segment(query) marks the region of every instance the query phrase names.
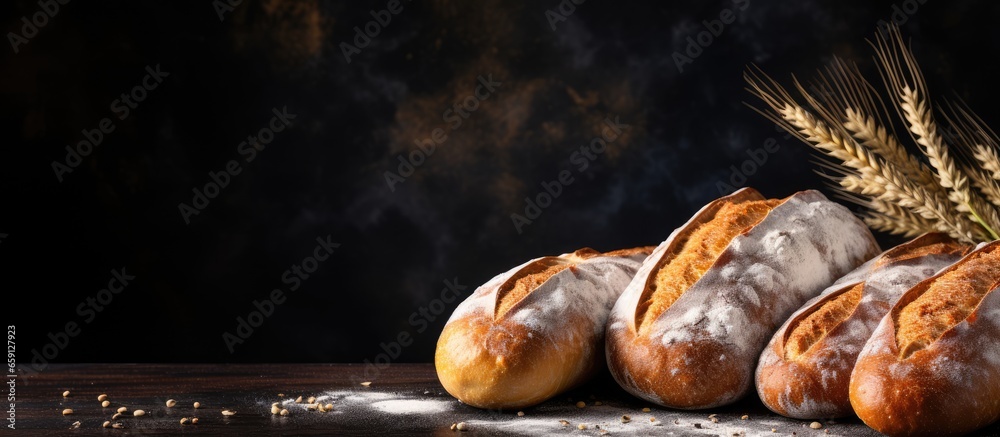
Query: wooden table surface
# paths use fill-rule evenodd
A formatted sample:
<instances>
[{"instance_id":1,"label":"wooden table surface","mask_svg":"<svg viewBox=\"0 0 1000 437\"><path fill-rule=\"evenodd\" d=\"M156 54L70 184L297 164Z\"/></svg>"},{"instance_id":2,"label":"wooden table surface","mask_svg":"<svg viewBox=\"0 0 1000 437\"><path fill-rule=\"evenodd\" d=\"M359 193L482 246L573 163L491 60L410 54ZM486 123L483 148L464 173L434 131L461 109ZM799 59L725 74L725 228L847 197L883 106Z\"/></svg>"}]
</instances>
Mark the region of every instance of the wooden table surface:
<instances>
[{"instance_id":1,"label":"wooden table surface","mask_svg":"<svg viewBox=\"0 0 1000 437\"><path fill-rule=\"evenodd\" d=\"M735 405L703 411L687 412L659 408L627 395L606 376L518 415L518 411L485 411L466 406L453 399L440 387L431 364L395 364L381 371L368 387L357 383L363 372L363 366L343 364L271 364L247 365L196 364L77 364L52 366L38 374L17 378L15 389L16 432L9 429L6 412L2 435L91 435L114 436L158 435L460 435L723 435L871 436L879 435L855 419L822 421L822 429L809 429L809 421L788 420L770 413L754 395ZM321 403L335 406L332 412L310 411L293 400L297 397L319 397ZM101 427L123 405L130 411L119 420L125 428L108 430ZM269 408L278 401L291 413L285 417L272 415ZM96 397L107 393L112 406L103 409ZM180 425L181 417L199 417L198 425ZM462 432L449 429L456 422L465 422L467 430ZM987 436L999 433L996 425L980 433ZM237 412L228 418L220 413L225 407ZM146 410L146 416L133 417L132 410ZM178 401L172 409L164 406L168 398ZM73 409L73 415L63 416L62 410ZM630 422L622 424L622 415L630 416ZM587 403L585 408L576 407L578 400ZM195 401L200 402L201 409L192 408ZM61 396L68 389L70 397Z\"/></svg>"}]
</instances>

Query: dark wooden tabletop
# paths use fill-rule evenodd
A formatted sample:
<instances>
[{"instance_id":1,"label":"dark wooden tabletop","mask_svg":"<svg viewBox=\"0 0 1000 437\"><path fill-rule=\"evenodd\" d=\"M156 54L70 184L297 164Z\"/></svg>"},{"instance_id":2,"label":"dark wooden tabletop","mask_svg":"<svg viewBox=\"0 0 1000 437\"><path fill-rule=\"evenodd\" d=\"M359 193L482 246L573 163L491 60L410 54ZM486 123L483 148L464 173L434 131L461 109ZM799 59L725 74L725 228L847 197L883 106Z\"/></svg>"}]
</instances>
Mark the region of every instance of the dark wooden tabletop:
<instances>
[{"instance_id":1,"label":"dark wooden tabletop","mask_svg":"<svg viewBox=\"0 0 1000 437\"><path fill-rule=\"evenodd\" d=\"M361 385L364 368L359 365L337 364L272 364L246 365L194 364L78 364L52 365L42 373L15 378L15 432L8 428L10 414L6 412L3 435L101 435L105 436L184 435L533 435L571 434L576 435L795 435L799 436L844 435L855 436L878 435L855 419L820 421L822 429L810 429L810 421L788 420L769 412L754 395L732 406L703 411L687 412L659 408L627 395L606 376L538 406L518 411L484 411L461 404L443 391L430 364L394 364L378 373L368 386ZM129 411L117 420L123 429L101 428L122 405ZM311 396L319 399L313 403L332 404L332 412L310 411L306 404ZM275 401L290 412L288 416L272 415L270 409ZM107 393L111 405L105 409L96 398ZM184 418L199 418L197 425L179 423ZM451 430L453 424L464 422L465 431ZM998 426L983 431L984 436L997 433ZM133 417L134 410L145 410L145 416ZM172 409L165 406L168 399L177 400ZM235 415L223 416L222 409L236 411ZM72 415L62 415L63 409L73 409ZM193 408L194 401L202 404L200 409ZM294 402L301 395L304 403ZM580 400L587 406L576 407ZM630 416L626 424L622 416Z\"/></svg>"}]
</instances>

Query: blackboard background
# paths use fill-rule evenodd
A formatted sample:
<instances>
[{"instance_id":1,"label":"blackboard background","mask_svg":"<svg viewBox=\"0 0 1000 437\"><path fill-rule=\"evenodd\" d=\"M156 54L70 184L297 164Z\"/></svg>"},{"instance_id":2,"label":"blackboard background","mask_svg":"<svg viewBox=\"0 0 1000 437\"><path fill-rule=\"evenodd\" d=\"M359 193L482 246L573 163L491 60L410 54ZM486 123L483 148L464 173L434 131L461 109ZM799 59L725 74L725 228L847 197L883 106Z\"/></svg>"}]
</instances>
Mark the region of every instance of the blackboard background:
<instances>
[{"instance_id":1,"label":"blackboard background","mask_svg":"<svg viewBox=\"0 0 1000 437\"><path fill-rule=\"evenodd\" d=\"M619 2L588 0L552 29L545 10L558 10L559 2L409 2L349 64L339 46L388 2L245 1L220 17L211 2L69 2L17 53L5 46L0 65L4 141L0 161L0 287L4 297L0 323L16 326L19 361L26 362L70 321L81 327L51 362L356 362L375 359L385 342L397 361L431 361L438 331L457 302L438 302L445 280L456 281L468 292L494 275L530 258L588 247L603 250L658 243L702 205L720 195L719 185L771 137L781 146L744 182L772 198L822 186L806 147L776 132L773 125L744 106L743 69L753 62L788 85L792 73L807 79L835 55L856 61L877 81L866 39L906 1ZM962 97L991 124L1000 118L995 104L1000 3L928 0L902 23L936 97ZM114 117L108 104L141 81L146 67L159 64L169 75L86 159L59 183L51 166L104 117ZM222 337L276 287L287 291L287 300L231 353ZM244 169L187 225L177 207L234 158ZM436 128L446 128L449 137L407 179L390 190L384 175ZM273 108L286 107L297 119L251 162L244 162L237 144L269 123ZM608 115L631 127L583 172L571 161L573 152L596 136ZM724 10L747 5L682 72L672 57ZM530 224L517 231L510 218L565 169L575 180ZM317 236L341 244L295 292L282 282L283 272L313 253ZM478 77L490 75L503 84L453 131L442 113L474 92ZM75 310L123 268L136 279L89 323ZM21 18L41 10L37 2L13 1L5 6L4 31L21 32ZM396 350L390 343L403 333L413 342ZM879 235L885 248L901 240Z\"/></svg>"}]
</instances>

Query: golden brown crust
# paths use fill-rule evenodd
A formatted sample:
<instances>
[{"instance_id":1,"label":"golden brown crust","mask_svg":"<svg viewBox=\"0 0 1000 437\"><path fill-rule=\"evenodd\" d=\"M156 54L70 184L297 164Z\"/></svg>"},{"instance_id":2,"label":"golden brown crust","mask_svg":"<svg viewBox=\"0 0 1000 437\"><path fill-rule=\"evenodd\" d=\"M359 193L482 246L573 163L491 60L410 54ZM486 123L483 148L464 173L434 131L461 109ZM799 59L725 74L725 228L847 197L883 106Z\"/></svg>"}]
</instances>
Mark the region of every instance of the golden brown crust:
<instances>
[{"instance_id":1,"label":"golden brown crust","mask_svg":"<svg viewBox=\"0 0 1000 437\"><path fill-rule=\"evenodd\" d=\"M965 265L972 259L993 259L995 269L1000 269L1000 263L993 257L979 257L980 252L993 252L1000 248L1000 242L993 242L975 251L965 258L915 286L905 293L881 322L857 360L850 382L850 401L855 412L866 424L878 431L893 436L932 436L965 434L1000 419L1000 351L997 340L1000 336L1000 295L996 291L1000 281L966 291L982 295L981 287L987 290L978 305L962 320L939 335L934 341L902 358L897 344L899 313L927 293L940 277L951 276L957 270L976 269ZM925 322L918 318L902 320L903 325Z\"/></svg>"},{"instance_id":2,"label":"golden brown crust","mask_svg":"<svg viewBox=\"0 0 1000 437\"><path fill-rule=\"evenodd\" d=\"M832 295L830 299L813 307L811 312L791 325L784 346L786 360L795 360L853 313L862 298L865 284L860 283Z\"/></svg>"},{"instance_id":3,"label":"golden brown crust","mask_svg":"<svg viewBox=\"0 0 1000 437\"><path fill-rule=\"evenodd\" d=\"M681 409L697 409L718 403L719 399L731 397L733 388L741 385L741 363L730 358L731 351L728 346L715 341L695 340L675 343L669 347L663 347L658 338L642 336L631 330L620 330L609 333L608 357L634 356L643 359L629 360L627 372L619 365L613 366L612 371L618 381L624 381L632 393L661 393L665 387L670 387L669 407ZM702 365L693 366L694 362ZM661 401L646 398L655 402Z\"/></svg>"},{"instance_id":4,"label":"golden brown crust","mask_svg":"<svg viewBox=\"0 0 1000 437\"><path fill-rule=\"evenodd\" d=\"M601 256L614 257L629 257L634 255L638 255L647 256L657 247L654 246L643 246L639 247L625 249L621 249L605 253Z\"/></svg>"},{"instance_id":5,"label":"golden brown crust","mask_svg":"<svg viewBox=\"0 0 1000 437\"><path fill-rule=\"evenodd\" d=\"M760 193L751 188L743 188L731 194L712 201L705 206L684 226L678 230L654 268L658 269L668 264L682 252L685 244L700 225L709 222L725 205L754 201L766 200ZM656 276L651 274L643 287L642 297L636 307L634 316L629 322L633 328L637 329L643 319L649 318L644 314L647 309L641 303L649 300L649 296L652 292L651 286Z\"/></svg>"},{"instance_id":6,"label":"golden brown crust","mask_svg":"<svg viewBox=\"0 0 1000 437\"><path fill-rule=\"evenodd\" d=\"M589 356L585 347L563 347L558 354L552 354L549 345L536 340L538 333L523 325L507 320L496 322L490 317L478 315L457 320L445 327L437 345L435 365L439 379L446 390L464 403L480 408L523 408L537 404L593 376L601 367L601 363ZM584 327L585 318L571 317L566 320L566 329L583 338L591 336Z\"/></svg>"},{"instance_id":7,"label":"golden brown crust","mask_svg":"<svg viewBox=\"0 0 1000 437\"><path fill-rule=\"evenodd\" d=\"M699 225L683 244L681 250L673 258L663 260L654 270L654 279L649 283L636 313L636 323L642 333L689 288L701 278L710 267L714 264L736 236L741 235L761 221L781 200L749 200L741 202L727 202L706 222Z\"/></svg>"},{"instance_id":8,"label":"golden brown crust","mask_svg":"<svg viewBox=\"0 0 1000 437\"><path fill-rule=\"evenodd\" d=\"M917 351L923 349L968 316L990 290L989 286L1000 280L1000 250L980 251L965 260L962 265L935 279L921 295L895 313L896 337L901 359L905 359Z\"/></svg>"},{"instance_id":9,"label":"golden brown crust","mask_svg":"<svg viewBox=\"0 0 1000 437\"><path fill-rule=\"evenodd\" d=\"M897 246L887 251L877 260L878 266L882 266L890 264L897 264L931 255L941 255L945 254L956 255L964 255L968 253L972 250L972 246L957 241L950 237L946 234L938 232L933 232L921 235L906 243Z\"/></svg>"},{"instance_id":10,"label":"golden brown crust","mask_svg":"<svg viewBox=\"0 0 1000 437\"><path fill-rule=\"evenodd\" d=\"M495 318L502 318L509 310L509 309L550 278L561 271L578 263L555 257L545 257L526 266L502 286L497 293Z\"/></svg>"}]
</instances>

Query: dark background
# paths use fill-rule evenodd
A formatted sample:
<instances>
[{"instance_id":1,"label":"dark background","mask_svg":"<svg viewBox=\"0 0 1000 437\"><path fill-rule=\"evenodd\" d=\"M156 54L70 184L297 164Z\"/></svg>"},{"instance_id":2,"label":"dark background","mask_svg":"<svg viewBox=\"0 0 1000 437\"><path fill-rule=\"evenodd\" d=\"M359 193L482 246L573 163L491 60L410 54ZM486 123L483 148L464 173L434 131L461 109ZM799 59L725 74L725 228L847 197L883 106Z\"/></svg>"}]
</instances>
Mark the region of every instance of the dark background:
<instances>
[{"instance_id":1,"label":"dark background","mask_svg":"<svg viewBox=\"0 0 1000 437\"><path fill-rule=\"evenodd\" d=\"M807 79L835 55L858 61L872 80L877 80L866 41L903 1L749 1L748 7L681 73L671 58L725 9L739 6L732 1L630 3L588 0L552 30L545 14L560 2L436 1L410 3L348 64L339 46L388 2L245 1L220 18L210 2L69 2L16 54L5 45L0 66L5 141L0 156L0 245L2 325L16 325L19 361L26 362L69 322L81 323L80 331L52 361L356 362L374 359L383 343L406 331L414 341L393 361L431 361L437 336L455 301L421 331L419 308L433 304L448 279L468 287L463 296L493 276L531 258L589 247L601 250L657 244L701 206L720 195L719 185L770 137L781 146L746 182L771 198L822 186L807 148L775 131L774 125L745 107L744 68L753 62L788 85L792 73ZM928 0L903 25L936 97L961 96L989 122L1000 119L993 97L997 92L998 3ZM115 120L115 130L60 184L51 166L105 116ZM287 291L287 301L230 354L222 337L276 287ZM562 170L572 170L576 180L519 235L510 218ZM617 116L632 128L582 173L570 160L571 153L600 133L604 117ZM177 207L234 158L244 170L187 225ZM449 138L393 192L386 183L384 173L440 126ZM145 67L158 65L170 75L124 121L115 118L108 105L141 81ZM272 108L286 107L296 120L248 164L236 146L269 122ZM341 246L295 292L282 282L283 272L313 253L317 237L329 236ZM472 93L481 74L503 84L453 132L441 114ZM137 277L89 324L75 307L107 285L112 268ZM21 18L41 10L36 1L5 2L4 32L21 32ZM880 235L884 247L901 240Z\"/></svg>"}]
</instances>

